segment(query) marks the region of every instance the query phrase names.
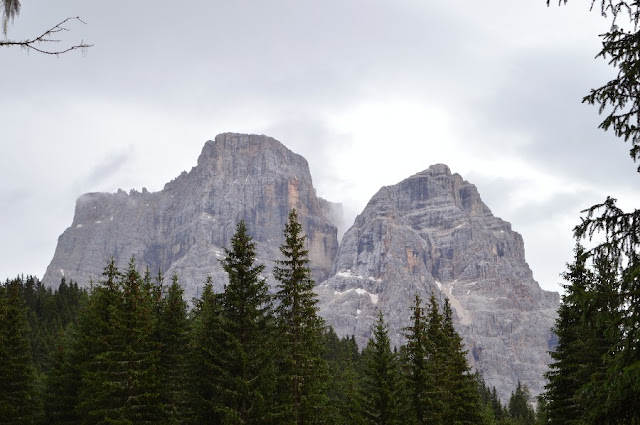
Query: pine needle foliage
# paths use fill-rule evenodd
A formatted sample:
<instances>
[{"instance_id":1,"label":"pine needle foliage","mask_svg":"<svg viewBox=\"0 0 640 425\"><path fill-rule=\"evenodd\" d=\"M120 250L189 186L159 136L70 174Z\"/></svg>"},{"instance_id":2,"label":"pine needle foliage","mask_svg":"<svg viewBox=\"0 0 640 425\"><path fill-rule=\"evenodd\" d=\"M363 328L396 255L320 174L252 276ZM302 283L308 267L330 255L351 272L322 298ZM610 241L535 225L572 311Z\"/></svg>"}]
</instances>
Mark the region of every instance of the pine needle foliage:
<instances>
[{"instance_id":1,"label":"pine needle foliage","mask_svg":"<svg viewBox=\"0 0 640 425\"><path fill-rule=\"evenodd\" d=\"M430 399L430 391L433 387L435 380L433 376L429 373L429 354L432 350L427 335L427 323L421 298L416 294L414 299L414 303L411 308L412 314L411 318L412 322L409 327L404 328L404 335L407 341L403 348L408 392L410 396L410 404L411 420L418 425L422 425L427 424L431 406Z\"/></svg>"},{"instance_id":2,"label":"pine needle foliage","mask_svg":"<svg viewBox=\"0 0 640 425\"><path fill-rule=\"evenodd\" d=\"M568 345L562 346L551 376L551 385L548 389L546 403L551 410L549 415L561 415L561 406L565 415L574 415L578 411L584 413L583 423L640 424L640 211L636 209L628 214L617 207L615 198L609 197L605 201L582 212L587 215L573 231L576 239L597 237L596 246L584 253L587 266L593 273L593 283L586 287L574 283L575 289L569 288L570 297L563 300L567 305L566 311L561 310L563 322L558 322L556 331L565 334ZM599 127L631 143L630 155L635 163L640 157L640 0L592 0L591 7L599 6L601 14L611 22L610 30L601 35L602 48L597 57L607 60L617 71L616 77L584 97L583 102L599 106L600 113L606 115ZM602 359L601 368L590 375L589 383L571 382L575 374L565 363L578 354L574 352L580 345L576 342L569 345L571 329L581 326L593 327L594 323L600 327L600 335L610 342ZM570 388L572 383L581 387L573 394L559 393L561 380L564 388ZM573 324L568 316L576 316L574 304L583 310L583 315ZM586 316L585 309L589 309L590 317Z\"/></svg>"},{"instance_id":3,"label":"pine needle foliage","mask_svg":"<svg viewBox=\"0 0 640 425\"><path fill-rule=\"evenodd\" d=\"M220 298L219 294L214 293L211 277L208 277L201 296L196 302L192 313L193 319L191 333L189 371L190 376L192 420L193 424L221 424L221 414L217 397L218 391L217 386L222 372L220 366L219 355L222 348L220 337L222 326Z\"/></svg>"},{"instance_id":4,"label":"pine needle foliage","mask_svg":"<svg viewBox=\"0 0 640 425\"><path fill-rule=\"evenodd\" d=\"M81 360L80 369L82 377L78 408L83 423L88 424L112 423L117 424L148 424L161 422L164 417L159 395L158 359L159 355L157 342L153 340L156 316L154 312L153 297L136 269L133 257L124 273L120 273L112 259L103 272L104 279L94 289L88 306L79 322L80 336L78 351Z\"/></svg>"},{"instance_id":5,"label":"pine needle foliage","mask_svg":"<svg viewBox=\"0 0 640 425\"><path fill-rule=\"evenodd\" d=\"M34 424L37 416L35 401L35 377L28 337L29 333L26 304L20 292L20 278L12 281L6 281L4 285L0 285L0 405L0 423L7 424Z\"/></svg>"},{"instance_id":6,"label":"pine needle foliage","mask_svg":"<svg viewBox=\"0 0 640 425\"><path fill-rule=\"evenodd\" d=\"M239 221L229 249L225 249L225 256L221 263L228 276L228 283L220 297L222 329L221 338L222 350L220 354L222 373L220 378L218 399L224 423L233 424L255 424L268 423L271 416L271 400L274 395L274 325L271 299L265 279L261 275L265 265L256 264L255 244L248 232L244 221Z\"/></svg>"},{"instance_id":7,"label":"pine needle foliage","mask_svg":"<svg viewBox=\"0 0 640 425\"><path fill-rule=\"evenodd\" d=\"M178 276L174 274L166 294L159 303L159 315L157 327L157 332L159 347L159 367L161 400L164 410L166 424L178 424L183 423L191 416L189 400L188 375L187 360L189 353L188 349L190 325L187 315L187 305L183 298L183 290L178 281Z\"/></svg>"},{"instance_id":8,"label":"pine needle foliage","mask_svg":"<svg viewBox=\"0 0 640 425\"><path fill-rule=\"evenodd\" d=\"M280 391L282 396L279 405L282 424L309 424L321 422L327 401L325 392L328 372L327 364L322 355L322 337L325 325L323 319L318 316L317 297L314 291L315 283L312 278L309 264L308 251L305 246L306 237L303 232L295 209L290 212L284 231L285 240L280 249L284 259L278 261L273 273L278 283L275 298L276 304L275 313L279 342L278 346L279 352Z\"/></svg>"},{"instance_id":9,"label":"pine needle foliage","mask_svg":"<svg viewBox=\"0 0 640 425\"><path fill-rule=\"evenodd\" d=\"M602 48L596 57L606 60L618 71L616 77L600 87L592 90L583 99L583 103L597 105L600 113L606 115L599 127L605 131L612 130L615 135L631 142L630 155L635 162L640 158L640 33L638 26L640 19L640 1L612 0L591 0L591 6L592 10L598 4L601 15L610 20L611 25L609 31L600 35L602 42ZM568 0L559 0L559 4L566 4ZM548 6L551 0L547 0Z\"/></svg>"},{"instance_id":10,"label":"pine needle foliage","mask_svg":"<svg viewBox=\"0 0 640 425\"><path fill-rule=\"evenodd\" d=\"M367 424L388 425L394 425L404 423L402 415L402 384L399 360L396 354L392 350L387 328L382 311L379 310L377 320L372 331L372 336L363 352L362 404L363 414Z\"/></svg>"},{"instance_id":11,"label":"pine needle foliage","mask_svg":"<svg viewBox=\"0 0 640 425\"><path fill-rule=\"evenodd\" d=\"M482 407L478 391L476 378L472 373L466 358L466 353L462 339L455 329L453 322L453 313L448 299L445 299L443 310L443 329L445 344L442 348L445 353L444 358L446 374L445 385L447 396L445 420L447 424L458 425L470 425L481 424L483 420Z\"/></svg>"}]
</instances>

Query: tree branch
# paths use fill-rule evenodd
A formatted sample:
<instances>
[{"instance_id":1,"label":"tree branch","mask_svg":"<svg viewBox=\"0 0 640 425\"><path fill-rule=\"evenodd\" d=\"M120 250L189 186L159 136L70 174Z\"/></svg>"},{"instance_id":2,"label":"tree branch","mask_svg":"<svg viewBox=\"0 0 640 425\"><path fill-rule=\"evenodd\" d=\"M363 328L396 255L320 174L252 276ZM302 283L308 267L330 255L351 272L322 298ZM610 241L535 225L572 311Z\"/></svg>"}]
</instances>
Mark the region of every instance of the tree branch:
<instances>
[{"instance_id":1,"label":"tree branch","mask_svg":"<svg viewBox=\"0 0 640 425\"><path fill-rule=\"evenodd\" d=\"M5 46L9 47L18 46L29 50L33 50L44 54L53 55L57 55L80 49L84 49L94 46L90 44L86 44L82 41L78 44L70 47L58 50L51 50L42 48L40 45L44 43L58 43L63 41L55 38L57 33L68 31L71 31L64 25L69 22L76 20L83 24L87 24L78 17L69 17L64 20L35 38L21 41L0 40L0 47Z\"/></svg>"}]
</instances>

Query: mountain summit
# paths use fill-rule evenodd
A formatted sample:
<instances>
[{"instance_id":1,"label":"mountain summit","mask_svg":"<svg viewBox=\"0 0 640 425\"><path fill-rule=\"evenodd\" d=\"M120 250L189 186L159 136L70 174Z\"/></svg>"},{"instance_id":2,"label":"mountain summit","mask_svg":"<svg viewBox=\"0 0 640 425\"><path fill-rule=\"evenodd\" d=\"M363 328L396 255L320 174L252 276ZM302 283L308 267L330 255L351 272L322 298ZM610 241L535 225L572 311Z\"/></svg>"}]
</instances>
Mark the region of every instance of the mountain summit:
<instances>
[{"instance_id":1,"label":"mountain summit","mask_svg":"<svg viewBox=\"0 0 640 425\"><path fill-rule=\"evenodd\" d=\"M56 287L63 276L84 285L99 278L106 261L113 256L118 266L125 266L132 255L155 275L159 269L168 277L177 272L188 300L197 295L208 276L212 276L215 289L222 290L227 278L218 261L223 255L223 247L227 247L239 220L244 220L257 245L258 261L268 265L264 275L271 281L271 268L280 255L279 247L282 242L282 231L290 210L296 207L308 238L312 271L316 280L321 281L329 275L338 246L337 228L328 218L338 206L316 196L307 161L274 139L266 136L226 133L205 144L196 166L165 185L162 191L152 193L145 190L113 193L91 193L83 195L77 200L73 223L59 238L55 253L43 279L44 284Z\"/></svg>"},{"instance_id":2,"label":"mountain summit","mask_svg":"<svg viewBox=\"0 0 640 425\"><path fill-rule=\"evenodd\" d=\"M416 293L426 302L432 293L441 302L448 298L454 310L457 329L463 337L470 361L482 374L488 385L495 386L504 401L520 380L538 395L544 384L543 377L555 339L551 331L559 303L558 294L541 290L525 260L523 238L505 221L494 216L481 199L475 186L439 163L392 186L382 187L347 231L338 247L337 228L331 219L341 207L316 196L306 160L270 137L227 133L206 142L196 166L165 185L160 192L86 193L78 199L72 225L60 236L56 251L42 282L55 288L63 276L85 286L101 278L102 269L111 256L123 268L132 256L153 274L162 269L167 279L176 272L188 298L196 297L210 275L216 290L221 291L228 279L219 263L240 219L244 221L256 243L257 261L266 265L264 275L273 289L272 268L281 255L282 233L290 209L296 208L305 231L321 314L340 336L354 336L362 348L370 336L377 309L381 309L390 328L390 337L397 346L403 342L403 328L409 325L411 303Z\"/></svg>"},{"instance_id":3,"label":"mountain summit","mask_svg":"<svg viewBox=\"0 0 640 425\"><path fill-rule=\"evenodd\" d=\"M522 236L513 231L509 223L494 216L481 199L475 186L450 171L446 165L437 164L394 185L381 188L344 236L334 263L333 276L318 286L322 315L339 335L354 335L361 346L365 345L376 317L376 310L381 309L389 325L391 340L397 344L403 342L402 329L408 325L413 297L417 292L426 304L432 293L441 302L448 298L455 312L458 330L464 339L471 363L481 373L488 384L495 387L504 401L520 380L529 387L534 395L540 393L544 384L542 376L550 359L547 351L552 349L555 339L551 331L559 303L558 294L541 290L525 260Z\"/></svg>"}]
</instances>

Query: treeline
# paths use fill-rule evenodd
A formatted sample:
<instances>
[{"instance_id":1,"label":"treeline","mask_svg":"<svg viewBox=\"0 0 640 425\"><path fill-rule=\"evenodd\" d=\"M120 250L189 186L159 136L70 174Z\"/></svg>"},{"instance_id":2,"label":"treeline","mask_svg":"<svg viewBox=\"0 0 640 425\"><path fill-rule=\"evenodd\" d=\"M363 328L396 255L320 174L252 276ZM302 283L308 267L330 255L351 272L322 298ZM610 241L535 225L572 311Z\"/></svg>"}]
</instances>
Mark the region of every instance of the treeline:
<instances>
[{"instance_id":1,"label":"treeline","mask_svg":"<svg viewBox=\"0 0 640 425\"><path fill-rule=\"evenodd\" d=\"M404 332L407 343L398 350L392 348L383 316L380 312L367 347L360 353L353 337L340 339L319 316L302 229L293 210L284 229L283 258L273 270L277 283L275 294L270 294L261 273L265 267L256 263L255 245L241 221L221 264L229 277L222 293L215 293L210 279L190 311L176 275L169 286L163 286L163 277L138 272L133 258L125 270L119 270L112 259L106 266L100 279L89 292L63 280L55 293L31 277L13 279L0 286L0 424L333 424L533 424L535 420L525 386L518 385L507 408L500 403L495 388L487 388L480 377L470 372L461 338L453 327L452 311L447 299L442 307L433 296L426 307L416 295L411 320Z\"/></svg>"},{"instance_id":2,"label":"treeline","mask_svg":"<svg viewBox=\"0 0 640 425\"><path fill-rule=\"evenodd\" d=\"M623 215L616 211L616 222L605 230L608 234L605 242L588 251L578 243L575 250L575 257L565 274L565 291L554 330L558 336L559 342L555 352L551 354L554 361L547 376L549 381L544 394L541 415L547 424L604 425L640 425L640 230L638 226L640 215L637 210L632 214ZM585 221L584 229L610 218L605 216L592 221ZM633 217L633 225L626 228L624 221Z\"/></svg>"}]
</instances>

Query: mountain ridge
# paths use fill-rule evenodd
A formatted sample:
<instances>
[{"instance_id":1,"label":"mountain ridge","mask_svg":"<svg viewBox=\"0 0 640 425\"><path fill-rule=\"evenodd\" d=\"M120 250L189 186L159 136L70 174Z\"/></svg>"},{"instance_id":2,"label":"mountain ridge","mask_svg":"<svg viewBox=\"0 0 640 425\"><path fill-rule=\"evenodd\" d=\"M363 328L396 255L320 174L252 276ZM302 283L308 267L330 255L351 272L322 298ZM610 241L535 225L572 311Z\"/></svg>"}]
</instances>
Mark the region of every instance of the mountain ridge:
<instances>
[{"instance_id":1,"label":"mountain ridge","mask_svg":"<svg viewBox=\"0 0 640 425\"><path fill-rule=\"evenodd\" d=\"M308 240L312 270L317 283L320 313L340 336L354 335L361 348L367 343L376 309L381 309L389 322L391 340L398 346L402 341L402 327L407 325L412 297L417 293L426 301L432 293L442 302L446 296L453 307L457 328L464 338L470 360L505 401L519 380L530 386L533 396L540 392L554 339L551 330L559 300L558 294L541 290L526 262L523 239L506 221L494 216L473 185L443 164L435 164L393 185L380 188L338 243L336 223L342 208L315 195L307 160L268 136L225 133L205 143L196 165L165 184L161 191L94 193L79 196L72 225L60 236L55 253L42 282L55 287L62 276L85 285L98 278L110 255L124 266L132 255L152 272L163 269L167 281L173 273L178 274L187 298L197 297L208 276L212 276L216 290L222 290L226 277L218 262L235 229L236 222L244 219L257 247L258 261L266 266L264 275L273 290L275 283L271 273L279 254L283 226L290 209L296 207Z\"/></svg>"},{"instance_id":2,"label":"mountain ridge","mask_svg":"<svg viewBox=\"0 0 640 425\"><path fill-rule=\"evenodd\" d=\"M547 352L553 345L552 327L559 302L558 294L541 290L524 258L524 243L520 234L512 230L509 223L493 215L481 199L476 187L450 171L446 165L438 164L411 176L394 185L383 187L375 194L343 238L334 262L333 276L318 285L321 309L320 313L340 336L354 334L361 347L365 345L379 308L387 316L391 341L398 346L403 342L402 329L409 322L411 301L416 293L426 302L432 294L442 303L445 296L450 300L456 319L457 328L465 340L471 364L482 373L487 383L496 387L502 399L506 400L519 380L526 383L534 395L540 393L544 384L542 376L550 359Z\"/></svg>"}]
</instances>

